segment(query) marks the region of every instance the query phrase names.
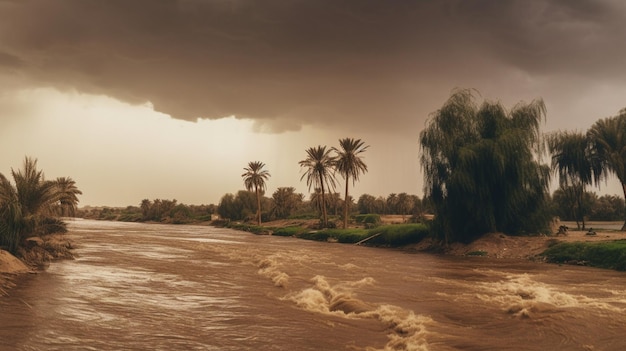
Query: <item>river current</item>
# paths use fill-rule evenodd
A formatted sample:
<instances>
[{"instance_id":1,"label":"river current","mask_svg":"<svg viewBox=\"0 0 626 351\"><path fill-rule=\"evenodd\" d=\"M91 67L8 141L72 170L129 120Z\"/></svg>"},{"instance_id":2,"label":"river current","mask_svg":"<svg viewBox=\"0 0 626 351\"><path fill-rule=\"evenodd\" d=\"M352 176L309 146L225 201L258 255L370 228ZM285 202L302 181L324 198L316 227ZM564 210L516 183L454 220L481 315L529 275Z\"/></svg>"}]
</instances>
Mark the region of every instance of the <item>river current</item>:
<instances>
[{"instance_id":1,"label":"river current","mask_svg":"<svg viewBox=\"0 0 626 351\"><path fill-rule=\"evenodd\" d=\"M575 266L562 266L517 260L441 256L333 243L323 243L283 237L263 236L204 226L181 226L76 220L70 222L68 236L75 242L77 259L68 261L54 262L42 273L20 277L8 296L0 297L0 350L626 350L626 273Z\"/></svg>"}]
</instances>

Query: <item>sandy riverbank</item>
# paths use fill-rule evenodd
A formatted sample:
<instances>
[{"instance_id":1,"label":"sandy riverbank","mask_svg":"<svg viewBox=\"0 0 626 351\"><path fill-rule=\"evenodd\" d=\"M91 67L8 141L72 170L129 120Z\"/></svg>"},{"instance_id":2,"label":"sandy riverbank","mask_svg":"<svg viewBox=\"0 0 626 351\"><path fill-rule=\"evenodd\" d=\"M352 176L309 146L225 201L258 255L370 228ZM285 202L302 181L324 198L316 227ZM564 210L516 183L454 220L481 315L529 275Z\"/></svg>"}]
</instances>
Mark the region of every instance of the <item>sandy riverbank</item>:
<instances>
[{"instance_id":1,"label":"sandy riverbank","mask_svg":"<svg viewBox=\"0 0 626 351\"><path fill-rule=\"evenodd\" d=\"M71 242L62 234L55 234L39 237L27 239L27 243L26 247L20 249L20 260L8 252L0 249L0 296L6 294L6 290L13 286L13 279L21 274L31 273L35 273L41 269L45 269L50 262L59 259L73 259Z\"/></svg>"}]
</instances>

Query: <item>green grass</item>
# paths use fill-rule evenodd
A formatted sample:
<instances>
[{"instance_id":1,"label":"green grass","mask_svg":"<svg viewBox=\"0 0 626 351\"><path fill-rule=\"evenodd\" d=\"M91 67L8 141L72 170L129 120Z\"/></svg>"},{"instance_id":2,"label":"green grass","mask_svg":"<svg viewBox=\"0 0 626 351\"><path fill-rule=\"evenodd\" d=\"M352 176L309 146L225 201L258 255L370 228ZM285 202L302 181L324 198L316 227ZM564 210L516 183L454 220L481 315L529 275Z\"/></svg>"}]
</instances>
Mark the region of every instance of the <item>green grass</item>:
<instances>
[{"instance_id":1,"label":"green grass","mask_svg":"<svg viewBox=\"0 0 626 351\"><path fill-rule=\"evenodd\" d=\"M484 257L488 256L488 252L480 250L476 251L469 252L465 255L467 256L475 256Z\"/></svg>"},{"instance_id":2,"label":"green grass","mask_svg":"<svg viewBox=\"0 0 626 351\"><path fill-rule=\"evenodd\" d=\"M417 243L430 236L430 230L427 225L419 223L413 224L400 224L383 226L369 230L370 234L383 233L379 236L374 238L369 241L371 244L395 247L402 246L414 243Z\"/></svg>"},{"instance_id":3,"label":"green grass","mask_svg":"<svg viewBox=\"0 0 626 351\"><path fill-rule=\"evenodd\" d=\"M273 235L282 236L297 236L306 232L308 229L298 226L290 226L288 227L278 228L273 231Z\"/></svg>"},{"instance_id":4,"label":"green grass","mask_svg":"<svg viewBox=\"0 0 626 351\"><path fill-rule=\"evenodd\" d=\"M294 234L298 237L303 239L321 241L326 241L333 239L340 243L349 243L353 244L377 234L379 235L365 242L366 245L396 247L419 242L430 235L429 228L423 224L404 224L400 225L391 225L383 226L371 229L354 228L344 229L327 229L316 231L304 231L299 234Z\"/></svg>"},{"instance_id":5,"label":"green grass","mask_svg":"<svg viewBox=\"0 0 626 351\"><path fill-rule=\"evenodd\" d=\"M567 243L560 243L552 246L541 254L546 257L548 262L557 263L571 263L582 264L602 268L612 269L620 271L626 271L626 240L618 240L620 241L588 243L583 242Z\"/></svg>"},{"instance_id":6,"label":"green grass","mask_svg":"<svg viewBox=\"0 0 626 351\"><path fill-rule=\"evenodd\" d=\"M355 216L355 222L361 224L372 224L376 225L380 224L381 220L381 219L380 215L376 214L361 214Z\"/></svg>"},{"instance_id":7,"label":"green grass","mask_svg":"<svg viewBox=\"0 0 626 351\"><path fill-rule=\"evenodd\" d=\"M225 225L225 227L237 230L249 232L255 234L268 234L274 228L265 227L256 225L241 223L230 222Z\"/></svg>"}]
</instances>

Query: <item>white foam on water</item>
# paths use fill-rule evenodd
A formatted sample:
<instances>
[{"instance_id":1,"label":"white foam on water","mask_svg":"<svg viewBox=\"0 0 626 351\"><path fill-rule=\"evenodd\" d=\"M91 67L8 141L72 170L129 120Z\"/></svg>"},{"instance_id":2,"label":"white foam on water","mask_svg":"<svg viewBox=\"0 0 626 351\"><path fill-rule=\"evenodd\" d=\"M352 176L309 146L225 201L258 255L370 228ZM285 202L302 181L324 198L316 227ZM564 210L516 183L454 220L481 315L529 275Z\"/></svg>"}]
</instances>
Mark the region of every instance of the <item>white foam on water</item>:
<instances>
[{"instance_id":1,"label":"white foam on water","mask_svg":"<svg viewBox=\"0 0 626 351\"><path fill-rule=\"evenodd\" d=\"M427 340L429 333L426 327L435 323L429 316L417 315L412 311L407 311L395 306L389 305L381 305L375 311L371 312L371 316L379 320L387 326L393 333L388 334L389 342L381 349L368 348L369 351L390 351L395 350L418 351L427 351L430 349Z\"/></svg>"},{"instance_id":2,"label":"white foam on water","mask_svg":"<svg viewBox=\"0 0 626 351\"><path fill-rule=\"evenodd\" d=\"M263 259L259 261L258 266L258 273L263 276L270 278L273 282L275 286L281 287L285 287L288 283L289 279L289 275L279 269L279 258L275 255Z\"/></svg>"},{"instance_id":3,"label":"white foam on water","mask_svg":"<svg viewBox=\"0 0 626 351\"><path fill-rule=\"evenodd\" d=\"M371 351L380 350L384 351L399 350L424 351L429 350L427 339L427 325L435 323L430 317L417 315L412 311L408 311L396 306L385 304L375 305L361 300L354 290L375 284L375 279L368 277L355 281L341 282L334 285L330 284L324 276L318 275L311 279L313 286L287 295L282 299L294 302L297 306L307 311L349 319L374 319L380 321L389 331L387 344L381 349L370 347L366 349Z\"/></svg>"},{"instance_id":4,"label":"white foam on water","mask_svg":"<svg viewBox=\"0 0 626 351\"><path fill-rule=\"evenodd\" d=\"M615 305L624 297L623 293L610 298L593 298L583 295L570 293L558 290L554 286L534 280L533 275L526 274L509 275L503 280L496 282L478 283L479 292L474 296L486 302L495 302L503 306L505 311L517 317L529 318L539 313L554 313L569 308L589 308L606 310L616 312L622 312L626 309Z\"/></svg>"}]
</instances>

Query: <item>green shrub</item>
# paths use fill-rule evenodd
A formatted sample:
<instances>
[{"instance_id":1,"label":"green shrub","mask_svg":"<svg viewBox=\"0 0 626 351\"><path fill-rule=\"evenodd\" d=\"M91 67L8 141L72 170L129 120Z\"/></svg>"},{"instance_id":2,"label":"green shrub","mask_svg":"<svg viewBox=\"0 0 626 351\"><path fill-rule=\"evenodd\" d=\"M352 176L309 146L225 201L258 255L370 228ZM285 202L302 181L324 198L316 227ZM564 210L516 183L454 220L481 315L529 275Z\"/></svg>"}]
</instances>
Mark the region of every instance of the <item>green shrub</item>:
<instances>
[{"instance_id":1,"label":"green shrub","mask_svg":"<svg viewBox=\"0 0 626 351\"><path fill-rule=\"evenodd\" d=\"M288 227L278 228L277 229L273 231L273 235L282 236L297 236L307 231L307 229L299 226L292 226Z\"/></svg>"},{"instance_id":2,"label":"green shrub","mask_svg":"<svg viewBox=\"0 0 626 351\"><path fill-rule=\"evenodd\" d=\"M229 222L231 223L226 224L225 226L232 229L249 232L255 234L267 234L272 231L272 228L255 225L254 225L243 223Z\"/></svg>"},{"instance_id":3,"label":"green shrub","mask_svg":"<svg viewBox=\"0 0 626 351\"><path fill-rule=\"evenodd\" d=\"M368 235L367 231L363 229L357 228L350 228L348 229L325 229L324 232L328 233L329 237L336 239L340 243L355 243L367 237Z\"/></svg>"},{"instance_id":4,"label":"green shrub","mask_svg":"<svg viewBox=\"0 0 626 351\"><path fill-rule=\"evenodd\" d=\"M121 214L117 219L118 221L127 222L139 222L142 220L142 216L141 214L125 213L126 214Z\"/></svg>"},{"instance_id":5,"label":"green shrub","mask_svg":"<svg viewBox=\"0 0 626 351\"><path fill-rule=\"evenodd\" d=\"M303 239L318 241L327 241L330 236L329 235L326 231L310 231L308 232L304 232L297 236Z\"/></svg>"},{"instance_id":6,"label":"green shrub","mask_svg":"<svg viewBox=\"0 0 626 351\"><path fill-rule=\"evenodd\" d=\"M373 225L377 225L381 223L381 219L380 215L376 214L363 214L355 216L355 219L356 223L363 224L368 225L366 224Z\"/></svg>"},{"instance_id":7,"label":"green shrub","mask_svg":"<svg viewBox=\"0 0 626 351\"><path fill-rule=\"evenodd\" d=\"M473 251L466 254L466 256L478 256L483 257L488 256L488 252L480 250L476 251Z\"/></svg>"},{"instance_id":8,"label":"green shrub","mask_svg":"<svg viewBox=\"0 0 626 351\"><path fill-rule=\"evenodd\" d=\"M383 226L378 228L370 229L367 234L372 235L380 233L380 235L368 241L369 244L397 247L419 242L429 236L430 236L430 229L426 224L404 224Z\"/></svg>"},{"instance_id":9,"label":"green shrub","mask_svg":"<svg viewBox=\"0 0 626 351\"><path fill-rule=\"evenodd\" d=\"M338 229L328 229L312 232L304 232L296 236L304 239L322 241L326 241L330 238L337 240L340 243L357 243L372 236L377 235L364 243L372 245L396 247L419 242L430 235L429 228L423 224L404 224L402 225L389 225L367 230L360 228Z\"/></svg>"},{"instance_id":10,"label":"green shrub","mask_svg":"<svg viewBox=\"0 0 626 351\"><path fill-rule=\"evenodd\" d=\"M618 240L620 241L588 243L583 242L569 243L559 243L549 248L541 254L546 257L548 262L557 263L574 263L587 265L602 268L614 269L621 271L626 271L626 240Z\"/></svg>"}]
</instances>

